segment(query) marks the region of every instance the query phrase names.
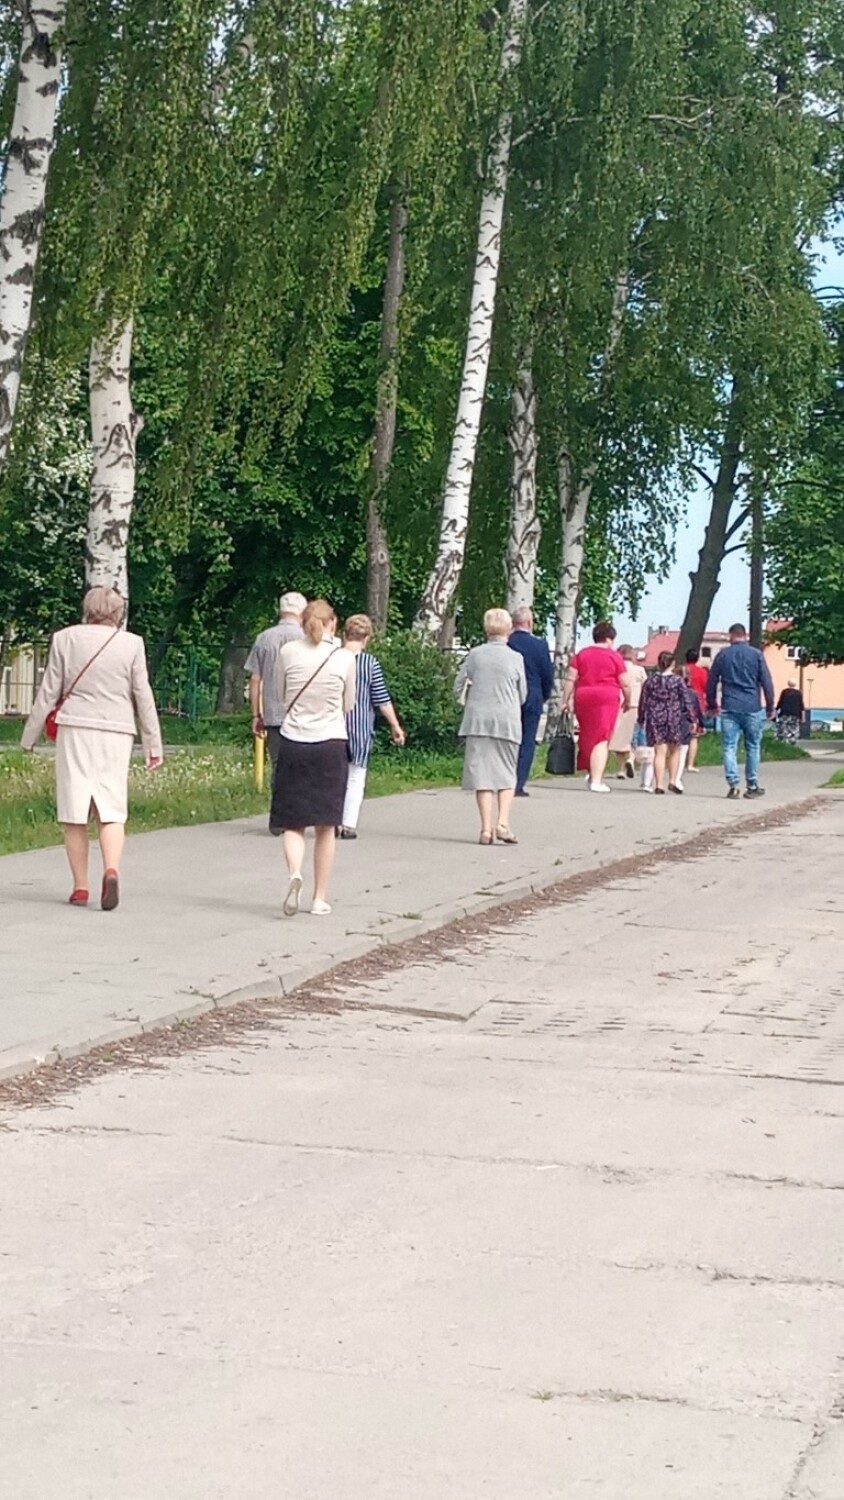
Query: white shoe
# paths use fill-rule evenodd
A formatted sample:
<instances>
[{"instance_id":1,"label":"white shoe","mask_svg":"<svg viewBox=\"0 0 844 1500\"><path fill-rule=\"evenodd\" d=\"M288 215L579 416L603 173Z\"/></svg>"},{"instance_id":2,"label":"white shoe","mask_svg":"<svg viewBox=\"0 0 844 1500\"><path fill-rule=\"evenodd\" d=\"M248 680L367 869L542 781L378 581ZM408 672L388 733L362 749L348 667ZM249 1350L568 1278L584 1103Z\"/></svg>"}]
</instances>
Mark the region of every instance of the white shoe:
<instances>
[{"instance_id":1,"label":"white shoe","mask_svg":"<svg viewBox=\"0 0 844 1500\"><path fill-rule=\"evenodd\" d=\"M332 909L329 903L322 900L314 899L311 909L311 914L317 916L326 916L330 915Z\"/></svg>"},{"instance_id":2,"label":"white shoe","mask_svg":"<svg viewBox=\"0 0 844 1500\"><path fill-rule=\"evenodd\" d=\"M653 790L654 790L652 785L640 785L640 790L645 793L649 794L653 794Z\"/></svg>"},{"instance_id":3,"label":"white shoe","mask_svg":"<svg viewBox=\"0 0 844 1500\"><path fill-rule=\"evenodd\" d=\"M686 767L686 774L700 774L700 768L696 767Z\"/></svg>"},{"instance_id":4,"label":"white shoe","mask_svg":"<svg viewBox=\"0 0 844 1500\"><path fill-rule=\"evenodd\" d=\"M603 782L595 784L589 782L588 786L588 790L593 793L608 793L612 790L610 786Z\"/></svg>"},{"instance_id":5,"label":"white shoe","mask_svg":"<svg viewBox=\"0 0 844 1500\"><path fill-rule=\"evenodd\" d=\"M299 912L303 879L301 873L297 872L290 876L288 889L283 906L284 915L291 917Z\"/></svg>"}]
</instances>

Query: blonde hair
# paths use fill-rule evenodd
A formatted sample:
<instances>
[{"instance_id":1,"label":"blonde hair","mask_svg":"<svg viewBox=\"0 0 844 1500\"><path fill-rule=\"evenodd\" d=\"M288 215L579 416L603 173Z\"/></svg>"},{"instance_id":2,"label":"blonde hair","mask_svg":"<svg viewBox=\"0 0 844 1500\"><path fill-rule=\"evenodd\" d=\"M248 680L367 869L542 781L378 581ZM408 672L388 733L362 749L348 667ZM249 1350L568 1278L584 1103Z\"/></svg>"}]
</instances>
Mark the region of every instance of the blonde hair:
<instances>
[{"instance_id":1,"label":"blonde hair","mask_svg":"<svg viewBox=\"0 0 844 1500\"><path fill-rule=\"evenodd\" d=\"M305 636L315 645L319 644L323 639L328 628L335 617L333 609L325 599L316 599L308 603L302 618L302 626Z\"/></svg>"},{"instance_id":2,"label":"blonde hair","mask_svg":"<svg viewBox=\"0 0 844 1500\"><path fill-rule=\"evenodd\" d=\"M360 613L349 616L345 623L343 634L345 640L364 641L368 640L373 634L373 623L368 615Z\"/></svg>"},{"instance_id":3,"label":"blonde hair","mask_svg":"<svg viewBox=\"0 0 844 1500\"><path fill-rule=\"evenodd\" d=\"M511 634L512 629L512 618L506 609L494 607L486 611L483 618L484 630L488 638L501 637Z\"/></svg>"},{"instance_id":4,"label":"blonde hair","mask_svg":"<svg viewBox=\"0 0 844 1500\"><path fill-rule=\"evenodd\" d=\"M122 624L125 610L125 603L121 594L115 589L104 586L95 586L88 590L83 598L82 615L83 623L108 624L116 628Z\"/></svg>"}]
</instances>

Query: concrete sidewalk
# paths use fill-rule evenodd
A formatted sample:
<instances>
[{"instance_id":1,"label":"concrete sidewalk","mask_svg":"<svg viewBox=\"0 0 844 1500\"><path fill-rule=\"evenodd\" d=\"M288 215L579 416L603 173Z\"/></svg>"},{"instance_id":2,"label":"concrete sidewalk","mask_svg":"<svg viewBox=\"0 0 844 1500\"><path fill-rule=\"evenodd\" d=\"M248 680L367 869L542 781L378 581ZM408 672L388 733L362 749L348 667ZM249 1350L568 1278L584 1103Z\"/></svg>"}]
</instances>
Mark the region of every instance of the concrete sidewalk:
<instances>
[{"instance_id":1,"label":"concrete sidewalk","mask_svg":"<svg viewBox=\"0 0 844 1500\"><path fill-rule=\"evenodd\" d=\"M13 1500L843 1500L844 1488L844 1120L840 1090L844 1079L844 796L825 797L812 815L599 885L568 902L545 902L448 952L411 955L387 979L380 971L332 984L332 1005L303 1005L242 1036L199 1047L188 1033L173 1056L115 1066L44 1107L2 1106L0 1306L0 1440L4 1495ZM535 801L584 845L587 820L639 818L631 798L586 799L555 788ZM694 797L682 817L705 818L705 798ZM452 867L472 853L446 841ZM375 810L388 827L405 804Z\"/></svg>"},{"instance_id":2,"label":"concrete sidewalk","mask_svg":"<svg viewBox=\"0 0 844 1500\"><path fill-rule=\"evenodd\" d=\"M808 797L829 777L829 766L809 761L765 765L765 801L727 803L720 771L710 767L688 780L685 798L643 796L636 785L616 783L612 797L589 796L580 781L536 783L529 799L515 803L514 824L521 841L518 847L479 848L473 800L456 789L413 793L366 804L359 841L340 845L331 895L335 913L327 919L281 917L285 883L279 842L269 837L263 818L171 830L132 837L125 860L123 905L112 915L66 907L68 877L62 849L48 849L0 859L0 1076L21 1072L50 1057L74 1054L237 998L277 996L340 962L578 873L743 820Z\"/></svg>"}]
</instances>

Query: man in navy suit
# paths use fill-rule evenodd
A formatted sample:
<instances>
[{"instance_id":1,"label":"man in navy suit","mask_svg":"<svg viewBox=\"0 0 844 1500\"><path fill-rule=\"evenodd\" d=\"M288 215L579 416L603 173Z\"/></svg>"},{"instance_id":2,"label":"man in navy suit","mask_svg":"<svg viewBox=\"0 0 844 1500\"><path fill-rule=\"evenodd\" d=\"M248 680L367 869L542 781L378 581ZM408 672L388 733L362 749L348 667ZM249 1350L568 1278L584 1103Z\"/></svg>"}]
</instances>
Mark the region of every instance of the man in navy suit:
<instances>
[{"instance_id":1,"label":"man in navy suit","mask_svg":"<svg viewBox=\"0 0 844 1500\"><path fill-rule=\"evenodd\" d=\"M509 638L509 646L523 657L527 681L528 695L522 709L522 737L518 760L516 796L529 796L526 787L535 754L537 733L544 706L551 694L553 683L553 667L547 642L533 635L533 613L529 607L519 607L512 614L513 630Z\"/></svg>"}]
</instances>

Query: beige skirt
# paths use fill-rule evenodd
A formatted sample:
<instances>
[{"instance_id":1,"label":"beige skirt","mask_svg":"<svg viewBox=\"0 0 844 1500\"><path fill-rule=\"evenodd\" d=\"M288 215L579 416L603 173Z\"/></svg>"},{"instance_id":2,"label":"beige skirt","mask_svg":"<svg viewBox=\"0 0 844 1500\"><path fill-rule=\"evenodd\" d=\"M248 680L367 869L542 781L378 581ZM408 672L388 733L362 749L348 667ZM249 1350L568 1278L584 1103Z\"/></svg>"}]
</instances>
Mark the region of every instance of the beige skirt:
<instances>
[{"instance_id":1,"label":"beige skirt","mask_svg":"<svg viewBox=\"0 0 844 1500\"><path fill-rule=\"evenodd\" d=\"M128 773L134 737L127 733L59 725L56 743L56 776L57 816L60 823L86 824L95 812L102 822L125 823L127 818Z\"/></svg>"},{"instance_id":2,"label":"beige skirt","mask_svg":"<svg viewBox=\"0 0 844 1500\"><path fill-rule=\"evenodd\" d=\"M639 711L635 708L620 712L609 745L609 751L623 754L630 751Z\"/></svg>"}]
</instances>

